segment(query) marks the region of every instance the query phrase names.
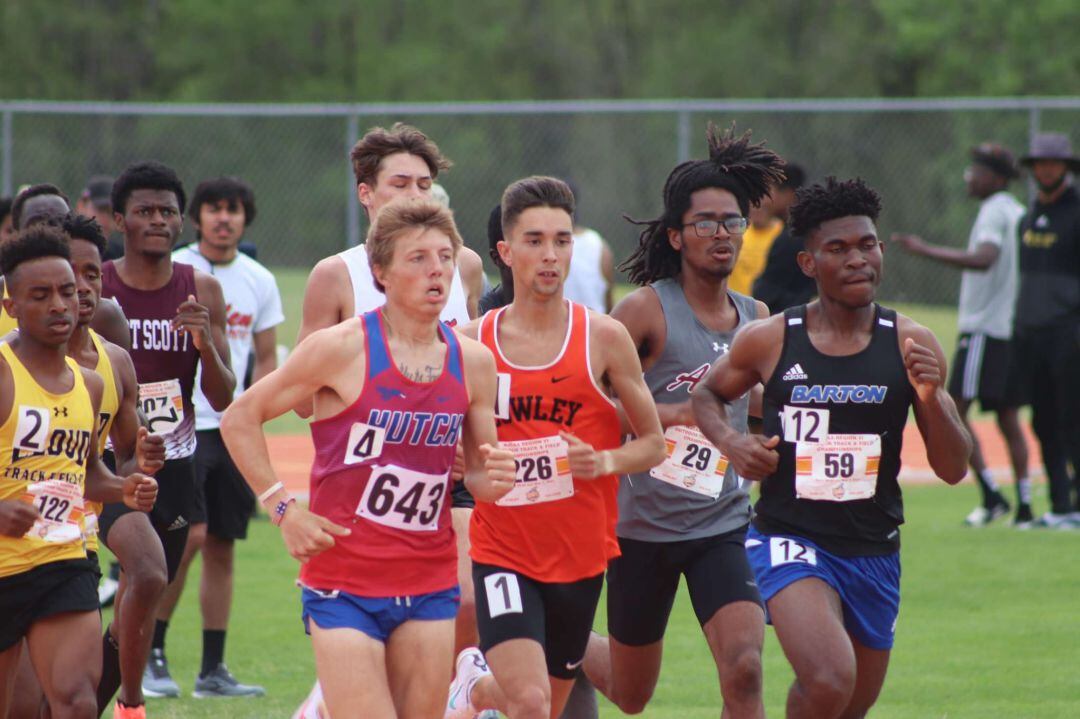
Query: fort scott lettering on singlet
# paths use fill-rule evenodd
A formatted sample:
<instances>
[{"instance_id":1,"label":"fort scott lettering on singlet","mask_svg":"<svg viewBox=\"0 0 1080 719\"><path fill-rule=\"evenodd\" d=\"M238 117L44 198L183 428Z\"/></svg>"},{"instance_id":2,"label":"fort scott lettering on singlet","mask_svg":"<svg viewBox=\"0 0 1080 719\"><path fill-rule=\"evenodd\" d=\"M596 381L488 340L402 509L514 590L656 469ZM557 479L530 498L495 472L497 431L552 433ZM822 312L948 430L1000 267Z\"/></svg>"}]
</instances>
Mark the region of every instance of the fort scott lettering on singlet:
<instances>
[{"instance_id":1,"label":"fort scott lettering on singlet","mask_svg":"<svg viewBox=\"0 0 1080 719\"><path fill-rule=\"evenodd\" d=\"M582 403L556 397L548 397L541 395L510 396L509 404L511 419L496 419L498 427L512 421L519 422L534 420L546 421L571 427L579 410L583 407Z\"/></svg>"},{"instance_id":2,"label":"fort scott lettering on singlet","mask_svg":"<svg viewBox=\"0 0 1080 719\"><path fill-rule=\"evenodd\" d=\"M888 386L875 385L794 385L791 391L790 402L796 404L817 403L884 404Z\"/></svg>"},{"instance_id":3,"label":"fort scott lettering on singlet","mask_svg":"<svg viewBox=\"0 0 1080 719\"><path fill-rule=\"evenodd\" d=\"M172 328L171 321L167 319L129 319L132 343L132 349L185 352L188 348L188 344L190 335L186 332L177 331Z\"/></svg>"},{"instance_id":4,"label":"fort scott lettering on singlet","mask_svg":"<svg viewBox=\"0 0 1080 719\"><path fill-rule=\"evenodd\" d=\"M459 413L433 412L421 412L381 409L370 409L368 424L386 429L385 443L396 444L424 445L433 447L456 445L464 416Z\"/></svg>"}]
</instances>

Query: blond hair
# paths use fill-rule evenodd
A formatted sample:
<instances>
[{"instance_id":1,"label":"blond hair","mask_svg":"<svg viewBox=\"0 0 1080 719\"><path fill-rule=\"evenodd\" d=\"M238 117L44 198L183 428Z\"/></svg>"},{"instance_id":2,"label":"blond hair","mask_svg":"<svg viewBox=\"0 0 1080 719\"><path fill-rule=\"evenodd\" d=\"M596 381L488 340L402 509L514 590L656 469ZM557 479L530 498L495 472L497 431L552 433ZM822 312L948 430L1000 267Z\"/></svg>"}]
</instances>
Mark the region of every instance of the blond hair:
<instances>
[{"instance_id":1,"label":"blond hair","mask_svg":"<svg viewBox=\"0 0 1080 719\"><path fill-rule=\"evenodd\" d=\"M396 239L404 233L414 229L435 230L442 233L450 238L455 263L463 242L454 222L452 211L433 199L416 198L393 201L381 208L370 228L365 243L375 286L381 293L386 291L374 274L374 268L387 269L391 264Z\"/></svg>"}]
</instances>

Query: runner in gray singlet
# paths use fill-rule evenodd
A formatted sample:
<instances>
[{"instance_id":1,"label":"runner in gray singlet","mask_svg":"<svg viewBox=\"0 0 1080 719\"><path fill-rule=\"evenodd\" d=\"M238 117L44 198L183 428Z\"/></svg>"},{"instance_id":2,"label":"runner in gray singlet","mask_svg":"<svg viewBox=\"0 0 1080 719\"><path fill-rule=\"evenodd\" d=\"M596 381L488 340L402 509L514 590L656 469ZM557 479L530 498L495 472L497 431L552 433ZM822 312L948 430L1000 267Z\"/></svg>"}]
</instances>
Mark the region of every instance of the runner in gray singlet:
<instances>
[{"instance_id":1,"label":"runner in gray singlet","mask_svg":"<svg viewBox=\"0 0 1080 719\"><path fill-rule=\"evenodd\" d=\"M747 493L719 450L698 431L690 402L691 392L727 350L739 328L769 314L764 304L727 289L727 280L737 260L749 211L782 176L780 157L749 140L709 128L709 159L687 162L675 167L664 186L664 214L645 224L638 249L623 266L632 282L641 286L613 309L612 316L625 324L635 344L665 432L668 459L650 471L621 478L617 532L621 554L608 565L608 637L593 634L583 667L595 686L626 713L641 713L651 697L659 676L665 630L681 577L685 577L696 615L717 665L725 717L764 717L760 659L764 633L764 612L743 543L751 512ZM733 402L728 409L746 431L749 394Z\"/></svg>"}]
</instances>

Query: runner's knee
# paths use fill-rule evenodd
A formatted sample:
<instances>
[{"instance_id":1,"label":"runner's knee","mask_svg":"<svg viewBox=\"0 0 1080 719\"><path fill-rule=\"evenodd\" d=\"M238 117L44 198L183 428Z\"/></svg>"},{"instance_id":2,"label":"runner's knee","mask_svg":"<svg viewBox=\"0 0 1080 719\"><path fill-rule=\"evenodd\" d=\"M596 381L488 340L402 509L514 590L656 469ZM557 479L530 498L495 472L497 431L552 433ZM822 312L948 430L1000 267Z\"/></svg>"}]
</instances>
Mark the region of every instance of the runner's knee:
<instances>
[{"instance_id":1,"label":"runner's knee","mask_svg":"<svg viewBox=\"0 0 1080 719\"><path fill-rule=\"evenodd\" d=\"M542 685L528 685L515 692L507 692L508 714L516 719L549 719L551 700L549 691Z\"/></svg>"},{"instance_id":2,"label":"runner's knee","mask_svg":"<svg viewBox=\"0 0 1080 719\"><path fill-rule=\"evenodd\" d=\"M760 649L755 646L746 646L732 653L720 663L719 670L722 692L726 699L730 701L740 701L759 696L762 690L762 666Z\"/></svg>"},{"instance_id":3,"label":"runner's knee","mask_svg":"<svg viewBox=\"0 0 1080 719\"><path fill-rule=\"evenodd\" d=\"M797 677L797 681L803 695L817 710L829 709L831 714L836 714L846 706L853 695L856 677L855 667L846 663L825 661L814 664L811 670Z\"/></svg>"}]
</instances>

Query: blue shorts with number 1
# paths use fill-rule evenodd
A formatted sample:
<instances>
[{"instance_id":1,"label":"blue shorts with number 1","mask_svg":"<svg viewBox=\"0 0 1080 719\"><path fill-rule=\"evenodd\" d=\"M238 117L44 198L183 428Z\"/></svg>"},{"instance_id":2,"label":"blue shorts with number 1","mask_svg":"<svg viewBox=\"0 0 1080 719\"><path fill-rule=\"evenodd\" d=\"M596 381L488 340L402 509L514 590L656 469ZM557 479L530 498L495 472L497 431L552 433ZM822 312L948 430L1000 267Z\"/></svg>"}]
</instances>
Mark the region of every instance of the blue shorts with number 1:
<instances>
[{"instance_id":1,"label":"blue shorts with number 1","mask_svg":"<svg viewBox=\"0 0 1080 719\"><path fill-rule=\"evenodd\" d=\"M766 603L785 587L804 578L813 577L824 581L838 593L842 603L844 627L861 643L871 649L886 650L892 649L900 600L899 586L900 570L899 552L881 556L842 557L827 552L811 541L797 536L762 534L751 525L747 532L745 546L762 598Z\"/></svg>"}]
</instances>

